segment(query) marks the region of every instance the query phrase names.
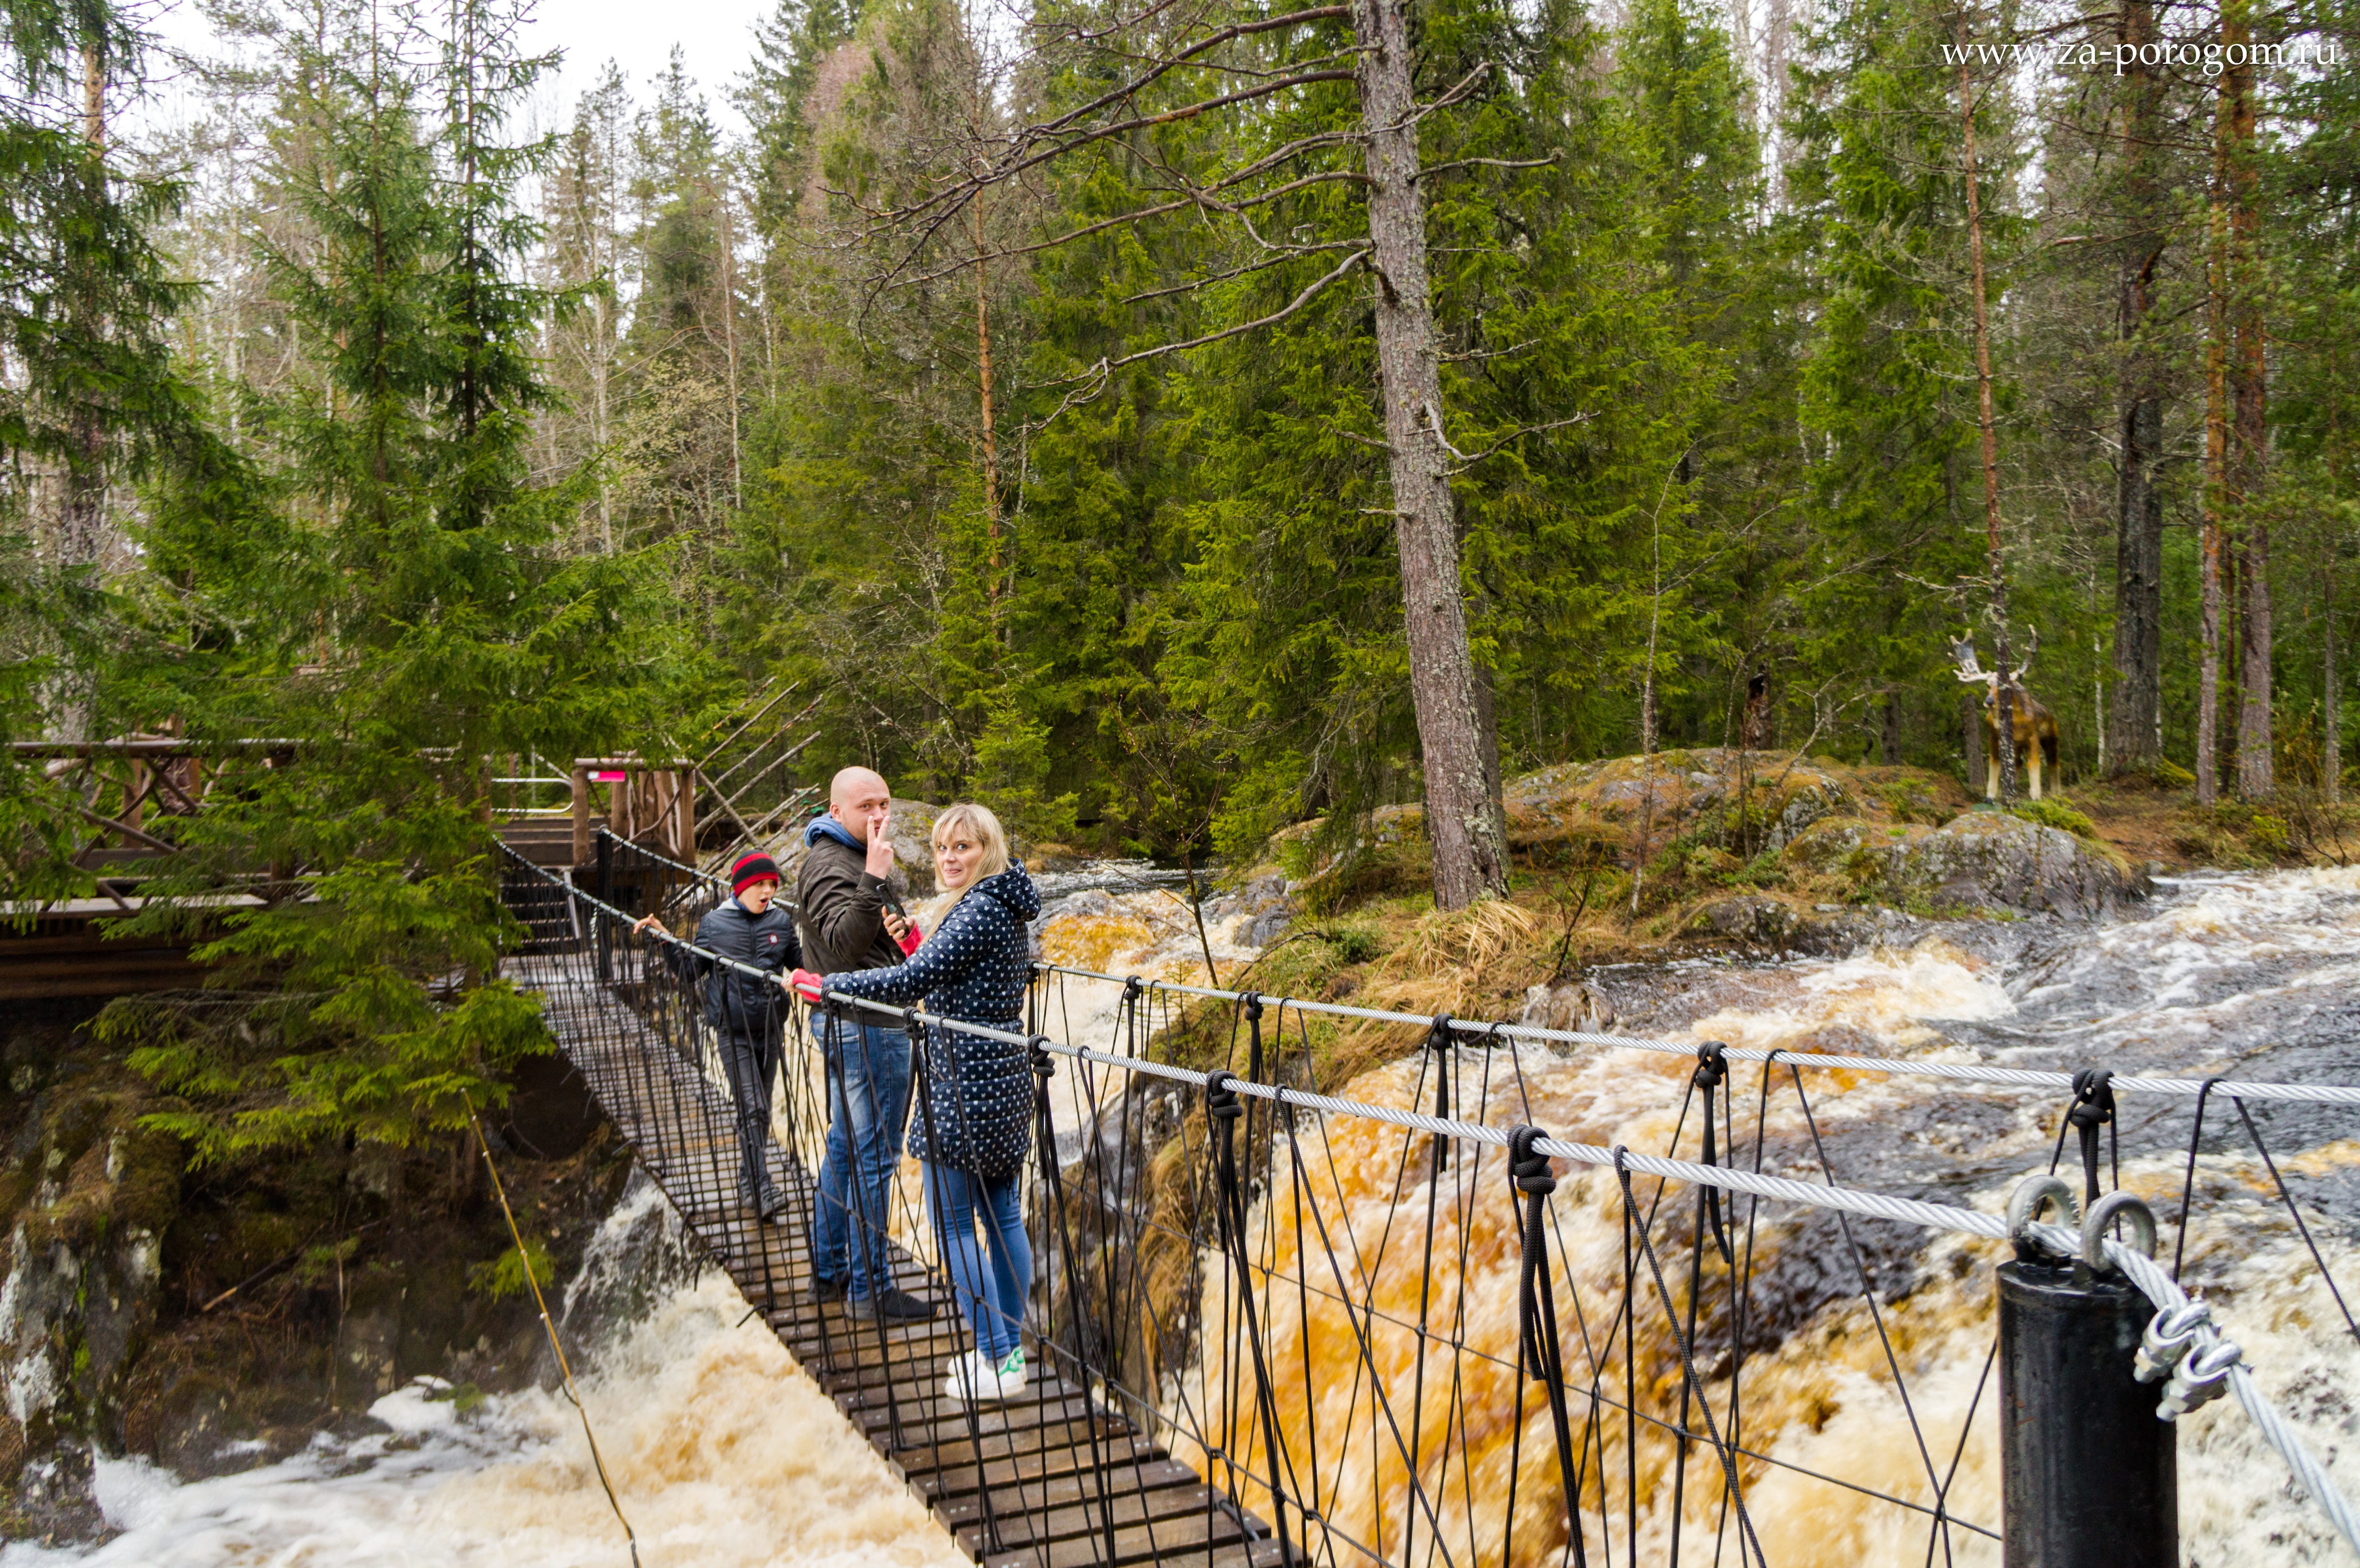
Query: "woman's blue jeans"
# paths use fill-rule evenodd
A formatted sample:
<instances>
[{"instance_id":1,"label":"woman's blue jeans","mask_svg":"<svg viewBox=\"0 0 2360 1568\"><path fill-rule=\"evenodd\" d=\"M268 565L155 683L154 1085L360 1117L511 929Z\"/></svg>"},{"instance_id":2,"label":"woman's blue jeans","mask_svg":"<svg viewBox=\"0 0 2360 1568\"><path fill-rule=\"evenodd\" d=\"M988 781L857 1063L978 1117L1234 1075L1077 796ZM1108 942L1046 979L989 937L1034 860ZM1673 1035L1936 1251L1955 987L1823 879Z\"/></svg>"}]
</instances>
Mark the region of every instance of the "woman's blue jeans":
<instances>
[{"instance_id":1,"label":"woman's blue jeans","mask_svg":"<svg viewBox=\"0 0 2360 1568\"><path fill-rule=\"evenodd\" d=\"M928 1214L952 1281L959 1308L975 1333L978 1349L996 1363L1018 1347L1032 1269L1032 1251L1022 1223L1019 1177L989 1180L949 1165L923 1160ZM987 1240L990 1256L988 1265L984 1256Z\"/></svg>"}]
</instances>

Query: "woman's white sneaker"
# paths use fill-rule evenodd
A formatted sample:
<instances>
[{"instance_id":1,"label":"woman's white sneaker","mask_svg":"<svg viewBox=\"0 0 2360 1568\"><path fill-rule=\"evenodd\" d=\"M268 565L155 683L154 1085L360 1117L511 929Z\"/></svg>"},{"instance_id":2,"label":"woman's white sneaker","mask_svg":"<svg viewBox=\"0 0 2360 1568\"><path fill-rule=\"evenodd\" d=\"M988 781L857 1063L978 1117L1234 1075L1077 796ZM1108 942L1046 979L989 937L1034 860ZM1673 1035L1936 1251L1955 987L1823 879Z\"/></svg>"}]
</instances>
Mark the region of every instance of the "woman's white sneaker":
<instances>
[{"instance_id":1,"label":"woman's white sneaker","mask_svg":"<svg viewBox=\"0 0 2360 1568\"><path fill-rule=\"evenodd\" d=\"M994 1368L999 1398L1006 1399L1023 1391L1029 1383L1028 1369L1021 1346L1013 1350Z\"/></svg>"},{"instance_id":2,"label":"woman's white sneaker","mask_svg":"<svg viewBox=\"0 0 2360 1568\"><path fill-rule=\"evenodd\" d=\"M951 1361L943 1386L946 1399L964 1404L1002 1398L1000 1365L990 1360L979 1350L970 1350Z\"/></svg>"}]
</instances>

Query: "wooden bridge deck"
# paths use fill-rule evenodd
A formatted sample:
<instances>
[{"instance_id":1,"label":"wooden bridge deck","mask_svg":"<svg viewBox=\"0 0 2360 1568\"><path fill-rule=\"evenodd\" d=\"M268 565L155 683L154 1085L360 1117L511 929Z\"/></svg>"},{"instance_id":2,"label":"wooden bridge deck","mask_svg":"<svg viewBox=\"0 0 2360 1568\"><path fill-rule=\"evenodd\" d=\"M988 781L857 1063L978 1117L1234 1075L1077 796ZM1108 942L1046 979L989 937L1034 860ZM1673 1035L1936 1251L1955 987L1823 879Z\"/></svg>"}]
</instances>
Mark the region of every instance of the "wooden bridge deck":
<instances>
[{"instance_id":1,"label":"wooden bridge deck","mask_svg":"<svg viewBox=\"0 0 2360 1568\"><path fill-rule=\"evenodd\" d=\"M1021 1397L969 1410L940 1395L946 1364L968 1344L962 1321L947 1300L934 1321L883 1332L836 1305L816 1306L806 1292L814 1179L792 1150L772 1148L772 1171L788 1198L787 1218L766 1226L737 1198L737 1153L728 1096L611 987L582 978L583 963L528 956L508 961L511 977L545 997L545 1017L556 1039L682 1215L802 1366L972 1558L990 1568L1069 1568L1183 1563L1226 1568L1280 1563L1282 1551L1266 1526L1209 1486L1123 1414L1104 1408L1032 1354L1038 1374ZM891 1267L905 1289L941 1295L918 1261L896 1247Z\"/></svg>"}]
</instances>

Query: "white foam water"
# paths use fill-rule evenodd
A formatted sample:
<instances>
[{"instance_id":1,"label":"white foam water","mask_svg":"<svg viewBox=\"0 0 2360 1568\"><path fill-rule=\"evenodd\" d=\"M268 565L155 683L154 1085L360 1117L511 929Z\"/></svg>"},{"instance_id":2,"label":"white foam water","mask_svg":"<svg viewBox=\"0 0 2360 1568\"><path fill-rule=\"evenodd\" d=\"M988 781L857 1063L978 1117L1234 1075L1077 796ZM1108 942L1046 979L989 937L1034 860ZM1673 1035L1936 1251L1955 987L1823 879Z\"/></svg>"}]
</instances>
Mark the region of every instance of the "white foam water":
<instances>
[{"instance_id":1,"label":"white foam water","mask_svg":"<svg viewBox=\"0 0 2360 1568\"><path fill-rule=\"evenodd\" d=\"M630 1563L623 1533L603 1493L576 1414L561 1395L534 1390L488 1399L463 1412L447 1384L424 1377L377 1400L368 1413L387 1430L355 1437L320 1436L302 1454L251 1471L184 1484L143 1458L97 1460L93 1490L114 1538L95 1547L51 1548L18 1541L0 1552L0 1568L571 1568ZM672 1285L643 1317L613 1326L583 1381L584 1402L646 1568L933 1568L966 1560L767 1329L747 1322L743 1298L716 1269ZM602 1229L568 1298L614 1279L618 1253L645 1251L650 1186L631 1192Z\"/></svg>"}]
</instances>

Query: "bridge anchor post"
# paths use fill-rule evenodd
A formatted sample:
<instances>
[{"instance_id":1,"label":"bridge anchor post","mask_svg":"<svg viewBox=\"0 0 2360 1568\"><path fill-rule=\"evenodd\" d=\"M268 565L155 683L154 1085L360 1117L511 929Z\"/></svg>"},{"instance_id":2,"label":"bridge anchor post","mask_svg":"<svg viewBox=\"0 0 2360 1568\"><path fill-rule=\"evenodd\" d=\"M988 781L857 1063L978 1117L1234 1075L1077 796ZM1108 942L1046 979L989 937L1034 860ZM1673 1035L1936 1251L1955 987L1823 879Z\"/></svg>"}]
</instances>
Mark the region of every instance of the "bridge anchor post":
<instances>
[{"instance_id":1,"label":"bridge anchor post","mask_svg":"<svg viewBox=\"0 0 2360 1568\"><path fill-rule=\"evenodd\" d=\"M2158 1416L2158 1388L2136 1380L2133 1363L2154 1305L2120 1273L2102 1272L2084 1259L2104 1254L2087 1226L2081 1258L2058 1259L2026 1236L2023 1225L2052 1200L2070 1220L2075 1207L2072 1192L2052 1177L2027 1180L2009 1206L2018 1258L1998 1268L2005 1568L2178 1568L2175 1424ZM2141 1221L2151 1249L2152 1221L2137 1200L2117 1194L2091 1212L2098 1233L2117 1217Z\"/></svg>"}]
</instances>

